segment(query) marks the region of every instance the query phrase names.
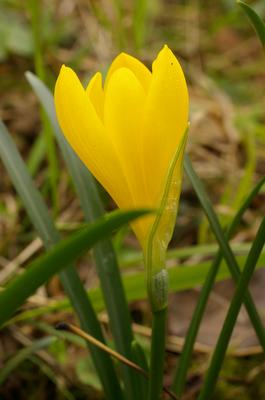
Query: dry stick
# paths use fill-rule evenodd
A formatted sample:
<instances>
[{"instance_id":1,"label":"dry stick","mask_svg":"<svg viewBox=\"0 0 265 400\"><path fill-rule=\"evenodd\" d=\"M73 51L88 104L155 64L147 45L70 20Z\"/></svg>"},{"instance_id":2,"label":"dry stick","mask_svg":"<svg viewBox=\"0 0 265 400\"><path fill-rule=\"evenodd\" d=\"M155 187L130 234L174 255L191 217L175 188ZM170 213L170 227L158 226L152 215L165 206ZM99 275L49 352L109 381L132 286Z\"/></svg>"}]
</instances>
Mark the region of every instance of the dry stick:
<instances>
[{"instance_id":1,"label":"dry stick","mask_svg":"<svg viewBox=\"0 0 265 400\"><path fill-rule=\"evenodd\" d=\"M126 365L132 368L140 373L148 380L149 376L148 372L136 364L119 353L113 350L81 329L72 324L63 322L57 325L56 328L58 330L62 330L71 332L82 338L99 348ZM178 400L178 397L172 392L163 385L163 391L169 395L173 400Z\"/></svg>"}]
</instances>

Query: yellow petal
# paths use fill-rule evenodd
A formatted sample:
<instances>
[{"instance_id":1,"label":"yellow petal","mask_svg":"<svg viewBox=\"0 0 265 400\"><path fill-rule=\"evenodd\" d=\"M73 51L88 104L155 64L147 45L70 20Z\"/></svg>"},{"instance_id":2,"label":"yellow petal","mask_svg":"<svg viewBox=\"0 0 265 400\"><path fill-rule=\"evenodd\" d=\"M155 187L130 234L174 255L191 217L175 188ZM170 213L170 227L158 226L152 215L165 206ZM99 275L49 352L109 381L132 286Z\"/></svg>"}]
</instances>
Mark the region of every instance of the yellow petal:
<instances>
[{"instance_id":1,"label":"yellow petal","mask_svg":"<svg viewBox=\"0 0 265 400\"><path fill-rule=\"evenodd\" d=\"M106 134L103 126L76 74L70 68L63 66L58 77L55 88L55 103L56 111L59 123L66 138L80 158L99 182L100 182L116 201L116 191L117 187L123 187L124 193L129 192L122 174L120 166Z\"/></svg>"},{"instance_id":2,"label":"yellow petal","mask_svg":"<svg viewBox=\"0 0 265 400\"><path fill-rule=\"evenodd\" d=\"M150 201L155 204L160 201L161 194L161 190L163 190L165 177L172 159L187 127L188 121L188 93L185 78L181 67L176 58L168 47L164 46L153 63L152 74L152 79L147 98L143 126L143 138L142 147L143 151L142 158L145 169L145 182L146 190L150 197Z\"/></svg>"},{"instance_id":3,"label":"yellow petal","mask_svg":"<svg viewBox=\"0 0 265 400\"><path fill-rule=\"evenodd\" d=\"M97 72L91 79L86 89L87 95L88 93L89 98L102 122L103 120L104 100L104 94L102 84L102 76L100 72Z\"/></svg>"},{"instance_id":4,"label":"yellow petal","mask_svg":"<svg viewBox=\"0 0 265 400\"><path fill-rule=\"evenodd\" d=\"M115 58L110 67L107 74L105 82L104 89L107 88L110 79L112 75L117 69L125 67L126 68L130 69L141 84L146 92L147 92L150 84L151 78L151 73L146 66L137 59L125 53L121 53Z\"/></svg>"},{"instance_id":5,"label":"yellow petal","mask_svg":"<svg viewBox=\"0 0 265 400\"><path fill-rule=\"evenodd\" d=\"M128 208L135 207L144 207L148 206L146 196L143 189L143 171L142 166L139 160L141 153L140 149L141 141L141 127L146 95L141 85L132 72L128 69L123 67L116 70L111 76L105 94L104 120L105 128L113 145L116 149L116 153L120 161L130 189L130 195L128 196L127 203L122 206ZM140 223L136 222L133 226L140 229ZM119 189L123 191L125 188L119 188Z\"/></svg>"}]
</instances>

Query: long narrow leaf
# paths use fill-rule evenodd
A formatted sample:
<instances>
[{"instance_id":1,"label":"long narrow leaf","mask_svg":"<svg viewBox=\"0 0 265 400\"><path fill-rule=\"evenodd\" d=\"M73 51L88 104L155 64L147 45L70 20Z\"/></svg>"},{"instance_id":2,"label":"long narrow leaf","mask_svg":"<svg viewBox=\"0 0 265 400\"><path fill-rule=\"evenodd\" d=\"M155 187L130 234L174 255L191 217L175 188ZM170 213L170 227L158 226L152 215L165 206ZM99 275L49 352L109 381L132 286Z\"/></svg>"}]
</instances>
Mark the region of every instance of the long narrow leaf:
<instances>
[{"instance_id":1,"label":"long narrow leaf","mask_svg":"<svg viewBox=\"0 0 265 400\"><path fill-rule=\"evenodd\" d=\"M213 208L202 183L194 170L188 155L185 156L184 164L185 170L191 182L207 218L218 243L223 256L225 259L233 279L236 283L240 276L240 270L235 257L221 227L217 216ZM259 314L248 290L247 292L244 301L247 311L261 345L265 352L265 332Z\"/></svg>"},{"instance_id":2,"label":"long narrow leaf","mask_svg":"<svg viewBox=\"0 0 265 400\"><path fill-rule=\"evenodd\" d=\"M241 275L234 295L229 307L222 329L215 348L202 390L199 396L198 400L207 400L212 398L213 393L217 380L225 355L237 318L249 284L259 257L265 242L265 217L261 223L246 262L245 266Z\"/></svg>"},{"instance_id":3,"label":"long narrow leaf","mask_svg":"<svg viewBox=\"0 0 265 400\"><path fill-rule=\"evenodd\" d=\"M146 213L146 211L138 211L118 212L116 211L107 216L102 217L95 222L84 228L80 231L61 241L45 254L41 256L30 264L23 273L15 278L4 290L0 292L0 326L24 303L27 298L31 295L42 285L54 275L89 249L94 246L97 241L110 235L115 230L134 219Z\"/></svg>"},{"instance_id":4,"label":"long narrow leaf","mask_svg":"<svg viewBox=\"0 0 265 400\"><path fill-rule=\"evenodd\" d=\"M263 47L264 49L265 47L265 24L258 14L254 11L254 9L244 2L240 0L238 0L238 3L249 19L255 30L260 40Z\"/></svg>"},{"instance_id":5,"label":"long narrow leaf","mask_svg":"<svg viewBox=\"0 0 265 400\"><path fill-rule=\"evenodd\" d=\"M107 310L110 317L110 324L117 350L128 358L132 359L131 349L131 345L133 338L131 327L131 321L117 261L112 245L110 241L105 240L97 244L93 250L96 264L97 271L100 281ZM84 213L86 221L90 222L103 214L103 209L96 185L93 177L88 170L72 150L66 141L59 127L55 113L53 97L47 87L35 76L31 73L27 71L26 76L46 111L55 135L70 173ZM133 400L138 394L134 394L133 383L134 377L138 378L134 371L126 366L122 366L126 388L126 396Z\"/></svg>"},{"instance_id":6,"label":"long narrow leaf","mask_svg":"<svg viewBox=\"0 0 265 400\"><path fill-rule=\"evenodd\" d=\"M204 313L210 293L215 282L222 259L222 253L220 249L214 259L211 267L207 275L199 296L185 339L184 346L178 362L178 367L176 371L173 385L176 396L181 396L184 388L186 377L192 354L193 347L195 342ZM226 233L227 240L229 240L239 224L244 213L265 182L265 177L258 182L258 183L251 192L238 211Z\"/></svg>"}]
</instances>

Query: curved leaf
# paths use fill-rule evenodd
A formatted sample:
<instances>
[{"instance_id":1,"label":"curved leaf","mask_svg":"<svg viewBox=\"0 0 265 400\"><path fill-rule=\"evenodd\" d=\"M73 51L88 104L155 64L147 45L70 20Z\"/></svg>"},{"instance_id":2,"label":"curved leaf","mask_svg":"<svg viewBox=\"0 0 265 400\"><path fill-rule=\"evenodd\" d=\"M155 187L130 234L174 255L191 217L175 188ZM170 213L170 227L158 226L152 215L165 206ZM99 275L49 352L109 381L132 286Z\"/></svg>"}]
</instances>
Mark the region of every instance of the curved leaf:
<instances>
[{"instance_id":1,"label":"curved leaf","mask_svg":"<svg viewBox=\"0 0 265 400\"><path fill-rule=\"evenodd\" d=\"M27 298L35 292L37 288L43 284L55 274L65 267L83 253L94 245L97 241L110 235L113 230L117 229L126 223L146 213L146 211L142 211L114 212L107 216L102 217L97 221L86 227L57 244L48 252L30 264L23 274L17 277L8 285L6 289L0 292L0 327L15 312L18 307L22 305Z\"/></svg>"},{"instance_id":2,"label":"curved leaf","mask_svg":"<svg viewBox=\"0 0 265 400\"><path fill-rule=\"evenodd\" d=\"M238 0L238 3L249 19L255 30L261 42L263 47L265 47L265 24L258 14L254 11L252 7L240 0Z\"/></svg>"}]
</instances>

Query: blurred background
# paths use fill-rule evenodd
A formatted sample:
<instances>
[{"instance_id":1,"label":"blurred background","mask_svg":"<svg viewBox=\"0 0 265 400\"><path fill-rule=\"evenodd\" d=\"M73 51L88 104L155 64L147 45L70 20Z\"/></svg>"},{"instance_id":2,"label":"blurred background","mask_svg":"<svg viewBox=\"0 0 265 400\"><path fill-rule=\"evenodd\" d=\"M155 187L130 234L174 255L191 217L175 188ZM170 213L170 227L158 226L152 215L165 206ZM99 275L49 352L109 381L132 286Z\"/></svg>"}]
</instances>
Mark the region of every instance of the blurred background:
<instances>
[{"instance_id":1,"label":"blurred background","mask_svg":"<svg viewBox=\"0 0 265 400\"><path fill-rule=\"evenodd\" d=\"M24 74L32 70L52 89L62 64L73 67L85 85L92 74L99 70L105 73L113 58L122 50L140 58L149 68L158 51L166 43L177 56L186 74L190 95L190 130L188 150L198 174L203 180L223 226L229 222L250 189L265 174L265 95L264 52L243 12L233 0L185 0L181 1L165 0L54 0L0 0L0 115L10 131L38 187L44 196L59 229L66 234L82 224L83 216L58 149L50 138L51 129ZM1 399L71 399L102 399L92 365L88 367L85 351L64 341L56 341L49 349L34 357L39 359L39 364L29 357L5 381L0 390ZM40 252L41 245L3 167L0 162L0 286L4 286L30 260ZM258 356L251 352L257 341L243 309L234 336L234 342L245 358L230 357L225 364L224 375L216 400L265 398L265 369L263 363L257 371L255 367ZM191 369L189 399L193 399L195 389L206 366L207 356L215 342L233 290L233 284L228 280L216 285L198 338L194 363ZM188 180L184 179L178 220L170 248L214 246L214 239ZM172 294L170 301L169 333L181 339L184 335L198 295L197 288ZM0 368L6 359L39 335L41 328L29 323L11 329L0 337ZM263 189L249 209L233 241L241 253L254 236L265 210ZM123 229L114 239L121 263L140 250L132 234ZM37 306L64 296L58 278L53 278L47 286L39 291L35 299ZM130 305L135 324L149 325L150 317L146 302L140 299ZM253 280L252 290L263 315L265 310L264 287L264 273L258 271ZM97 281L93 267L93 261L89 256L80 263L80 274L87 287L95 285ZM40 317L41 323L47 327L66 317L64 311ZM195 263L209 258L209 251L196 255L186 254L185 263ZM265 1L249 1L264 19L265 13ZM168 358L168 373L166 377L170 383L170 367L175 364L179 347ZM112 209L114 205L102 189L102 198L107 209ZM148 349L148 330L141 339ZM138 260L130 269L142 269L142 263ZM175 265L182 262L175 256L168 264Z\"/></svg>"}]
</instances>

